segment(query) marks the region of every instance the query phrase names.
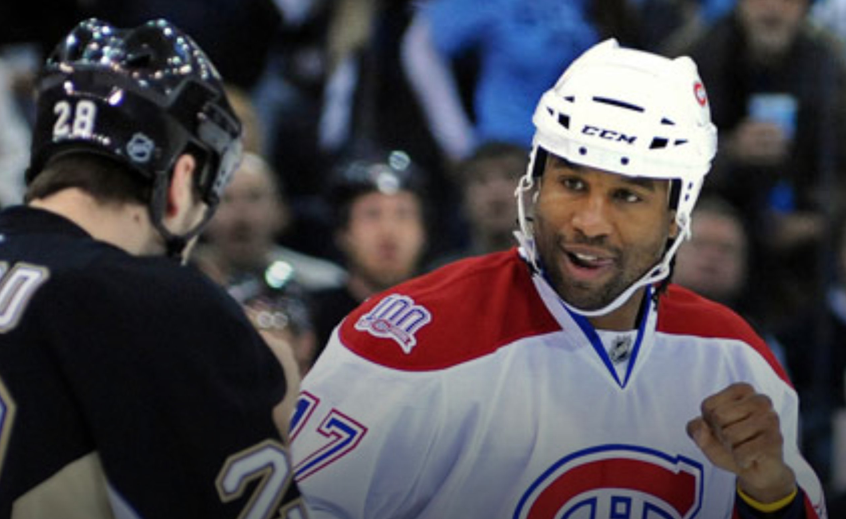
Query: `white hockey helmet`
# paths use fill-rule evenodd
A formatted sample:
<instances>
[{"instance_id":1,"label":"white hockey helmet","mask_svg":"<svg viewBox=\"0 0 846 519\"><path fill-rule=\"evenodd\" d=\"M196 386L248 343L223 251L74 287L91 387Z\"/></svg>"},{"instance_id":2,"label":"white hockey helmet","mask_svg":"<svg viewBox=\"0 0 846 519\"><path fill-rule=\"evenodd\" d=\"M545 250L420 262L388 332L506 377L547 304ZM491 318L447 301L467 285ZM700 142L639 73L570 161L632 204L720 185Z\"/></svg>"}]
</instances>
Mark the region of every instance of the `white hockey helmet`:
<instances>
[{"instance_id":1,"label":"white hockey helmet","mask_svg":"<svg viewBox=\"0 0 846 519\"><path fill-rule=\"evenodd\" d=\"M518 237L529 261L539 268L531 228L527 220L522 195L534 187L534 179L543 173L547 155L551 153L573 163L633 177L675 180L673 192L677 199L672 201L680 234L668 247L662 260L609 305L597 310L570 309L587 316L604 315L619 307L640 287L660 281L669 275L672 258L680 245L690 235L690 216L716 152L717 132L711 121L708 99L694 61L686 56L673 59L635 49L621 48L615 39L609 39L592 47L572 63L553 87L541 97L532 120L536 127L529 166L517 189L520 231Z\"/></svg>"}]
</instances>

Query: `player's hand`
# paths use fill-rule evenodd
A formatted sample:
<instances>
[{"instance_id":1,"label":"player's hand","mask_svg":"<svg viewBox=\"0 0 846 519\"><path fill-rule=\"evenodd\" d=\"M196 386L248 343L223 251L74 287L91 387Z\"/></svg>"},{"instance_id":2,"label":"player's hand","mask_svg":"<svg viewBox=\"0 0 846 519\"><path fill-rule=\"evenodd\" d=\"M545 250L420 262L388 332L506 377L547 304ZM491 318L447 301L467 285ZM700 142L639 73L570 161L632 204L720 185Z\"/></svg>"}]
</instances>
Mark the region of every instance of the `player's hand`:
<instances>
[{"instance_id":1,"label":"player's hand","mask_svg":"<svg viewBox=\"0 0 846 519\"><path fill-rule=\"evenodd\" d=\"M736 383L704 400L701 405L702 415L687 423L687 433L713 464L737 475L740 488L749 496L762 503L773 503L790 495L796 488L794 472L783 460L783 439L780 429L778 416L768 396L756 392L750 384Z\"/></svg>"}]
</instances>

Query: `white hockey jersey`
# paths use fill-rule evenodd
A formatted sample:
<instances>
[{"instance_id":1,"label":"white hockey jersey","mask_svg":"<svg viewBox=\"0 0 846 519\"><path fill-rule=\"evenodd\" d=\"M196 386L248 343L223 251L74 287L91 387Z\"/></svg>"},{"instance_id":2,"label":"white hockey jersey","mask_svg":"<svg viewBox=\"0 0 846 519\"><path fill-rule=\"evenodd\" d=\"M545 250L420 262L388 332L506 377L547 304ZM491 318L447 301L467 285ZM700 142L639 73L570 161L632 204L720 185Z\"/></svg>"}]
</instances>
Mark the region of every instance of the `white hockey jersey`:
<instances>
[{"instance_id":1,"label":"white hockey jersey","mask_svg":"<svg viewBox=\"0 0 846 519\"><path fill-rule=\"evenodd\" d=\"M295 476L316 518L535 519L714 519L735 517L735 475L714 467L686 434L686 423L700 414L700 402L734 382L746 381L771 398L781 420L786 460L796 473L808 519L826 517L819 481L796 448L798 397L766 345L736 313L675 286L646 308L637 331L607 350L587 319L569 312L543 278L533 274L515 250L458 262L369 299L339 325L325 351L305 380L292 427Z\"/></svg>"}]
</instances>

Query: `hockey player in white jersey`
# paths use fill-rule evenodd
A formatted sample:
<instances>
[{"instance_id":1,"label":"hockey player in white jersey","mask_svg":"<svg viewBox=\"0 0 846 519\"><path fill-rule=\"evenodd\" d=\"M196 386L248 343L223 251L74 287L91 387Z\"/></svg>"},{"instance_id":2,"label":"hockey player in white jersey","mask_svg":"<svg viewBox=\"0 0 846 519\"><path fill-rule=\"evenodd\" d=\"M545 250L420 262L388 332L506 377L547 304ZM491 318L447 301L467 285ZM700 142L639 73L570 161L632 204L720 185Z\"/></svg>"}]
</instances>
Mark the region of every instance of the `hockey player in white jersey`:
<instances>
[{"instance_id":1,"label":"hockey player in white jersey","mask_svg":"<svg viewBox=\"0 0 846 519\"><path fill-rule=\"evenodd\" d=\"M780 365L750 326L730 310L669 283L673 257L690 230L690 216L716 150L716 137L706 93L690 58L671 59L619 46L611 39L585 52L541 99L533 119L536 129L529 169L517 188L520 248L458 262L370 298L337 327L325 351L305 381L292 426L295 476L316 517L464 519L513 518L621 519L826 518L821 484L797 449L797 395Z\"/></svg>"}]
</instances>

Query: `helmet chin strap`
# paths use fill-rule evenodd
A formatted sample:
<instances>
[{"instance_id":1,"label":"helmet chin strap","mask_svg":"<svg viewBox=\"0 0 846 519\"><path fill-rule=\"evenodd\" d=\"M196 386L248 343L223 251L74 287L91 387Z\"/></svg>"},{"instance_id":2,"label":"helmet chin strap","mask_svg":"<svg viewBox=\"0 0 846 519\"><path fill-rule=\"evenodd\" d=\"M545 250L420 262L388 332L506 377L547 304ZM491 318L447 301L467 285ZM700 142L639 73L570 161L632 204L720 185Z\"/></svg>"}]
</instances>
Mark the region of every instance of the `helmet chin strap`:
<instances>
[{"instance_id":1,"label":"helmet chin strap","mask_svg":"<svg viewBox=\"0 0 846 519\"><path fill-rule=\"evenodd\" d=\"M518 222L520 229L514 231L514 235L517 240L524 255L535 273L540 272L532 230L529 224L529 220L526 214L524 199L524 194L532 189L534 185L533 178L529 175L525 175L521 177L515 190L515 197L517 198Z\"/></svg>"},{"instance_id":2,"label":"helmet chin strap","mask_svg":"<svg viewBox=\"0 0 846 519\"><path fill-rule=\"evenodd\" d=\"M562 295L558 294L559 298L564 306L570 311L588 318L606 315L618 309L632 297L637 290L664 280L671 272L671 261L680 246L690 234L689 225L683 221L677 221L679 233L665 252L661 261L650 269L608 304L598 309L585 309L579 308L566 301ZM520 246L521 252L529 263L534 273L543 276L544 269L540 262L532 230L526 215L523 195L533 188L534 183L530 176L526 175L521 178L515 191L518 208L518 220L520 229L515 231L514 235Z\"/></svg>"},{"instance_id":3,"label":"helmet chin strap","mask_svg":"<svg viewBox=\"0 0 846 519\"><path fill-rule=\"evenodd\" d=\"M167 203L167 192L170 181L170 175L158 175L155 181L151 200L148 207L152 224L164 240L165 250L165 255L184 263L186 259L182 257L184 251L189 242L203 230L208 222L214 214L214 207L207 207L203 219L185 234L177 235L166 228L163 221Z\"/></svg>"}]
</instances>

